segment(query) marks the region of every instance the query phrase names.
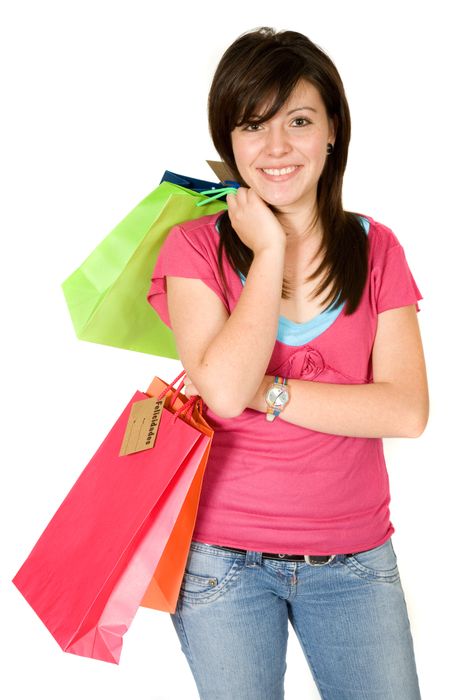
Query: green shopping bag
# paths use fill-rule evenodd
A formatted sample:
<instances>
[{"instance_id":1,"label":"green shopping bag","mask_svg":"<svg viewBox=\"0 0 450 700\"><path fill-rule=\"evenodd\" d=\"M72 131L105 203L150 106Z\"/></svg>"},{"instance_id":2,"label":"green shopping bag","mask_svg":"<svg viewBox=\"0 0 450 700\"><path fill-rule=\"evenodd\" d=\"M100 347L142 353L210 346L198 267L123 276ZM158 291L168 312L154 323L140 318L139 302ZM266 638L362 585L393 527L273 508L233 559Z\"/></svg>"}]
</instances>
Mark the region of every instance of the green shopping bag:
<instances>
[{"instance_id":1,"label":"green shopping bag","mask_svg":"<svg viewBox=\"0 0 450 700\"><path fill-rule=\"evenodd\" d=\"M227 208L226 202L203 195L191 189L164 180L124 218L95 249L81 265L61 284L77 336L83 340L176 359L179 359L172 331L161 320L156 312L148 303L146 297L152 273L161 247L171 228L178 223L218 212ZM211 200L198 207L198 201L207 199Z\"/></svg>"}]
</instances>

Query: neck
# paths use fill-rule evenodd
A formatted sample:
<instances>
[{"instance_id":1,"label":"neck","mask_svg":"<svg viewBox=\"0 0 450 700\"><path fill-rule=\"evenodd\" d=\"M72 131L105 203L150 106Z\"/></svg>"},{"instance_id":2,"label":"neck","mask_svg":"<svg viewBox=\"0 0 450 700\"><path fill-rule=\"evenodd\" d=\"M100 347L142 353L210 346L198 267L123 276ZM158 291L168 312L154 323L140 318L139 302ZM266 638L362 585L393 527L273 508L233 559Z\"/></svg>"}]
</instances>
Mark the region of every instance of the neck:
<instances>
[{"instance_id":1,"label":"neck","mask_svg":"<svg viewBox=\"0 0 450 700\"><path fill-rule=\"evenodd\" d=\"M318 221L313 225L314 219L317 215L318 210L316 198L312 198L304 204L295 203L288 205L277 206L273 205L270 207L277 218L286 234L287 240L287 245L291 245L295 247L300 247L307 243L309 244L321 239L323 233L320 221Z\"/></svg>"},{"instance_id":2,"label":"neck","mask_svg":"<svg viewBox=\"0 0 450 700\"><path fill-rule=\"evenodd\" d=\"M322 240L323 230L319 220L313 226L313 216L311 215L302 217L293 212L284 212L282 213L274 212L284 231L287 239L286 243L287 247L298 248L313 244L315 245Z\"/></svg>"}]
</instances>

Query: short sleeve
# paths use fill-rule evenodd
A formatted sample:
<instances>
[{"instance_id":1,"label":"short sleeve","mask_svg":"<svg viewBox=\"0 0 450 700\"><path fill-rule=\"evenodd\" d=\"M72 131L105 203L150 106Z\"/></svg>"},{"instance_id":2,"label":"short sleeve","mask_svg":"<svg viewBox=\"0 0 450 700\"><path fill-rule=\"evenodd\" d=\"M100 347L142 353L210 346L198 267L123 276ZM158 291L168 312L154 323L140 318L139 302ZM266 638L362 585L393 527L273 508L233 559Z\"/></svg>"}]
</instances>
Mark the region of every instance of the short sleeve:
<instances>
[{"instance_id":1,"label":"short sleeve","mask_svg":"<svg viewBox=\"0 0 450 700\"><path fill-rule=\"evenodd\" d=\"M375 268L375 293L377 314L387 310L408 305L415 304L417 313L421 310L417 302L423 298L407 262L403 246L398 243L386 251L382 261Z\"/></svg>"},{"instance_id":2,"label":"short sleeve","mask_svg":"<svg viewBox=\"0 0 450 700\"><path fill-rule=\"evenodd\" d=\"M166 275L200 279L215 292L227 309L228 304L218 276L218 267L215 253L204 227L185 232L181 224L177 224L169 232L160 249L157 260L152 273L150 288L147 294L147 300L167 326L171 329L167 300Z\"/></svg>"}]
</instances>

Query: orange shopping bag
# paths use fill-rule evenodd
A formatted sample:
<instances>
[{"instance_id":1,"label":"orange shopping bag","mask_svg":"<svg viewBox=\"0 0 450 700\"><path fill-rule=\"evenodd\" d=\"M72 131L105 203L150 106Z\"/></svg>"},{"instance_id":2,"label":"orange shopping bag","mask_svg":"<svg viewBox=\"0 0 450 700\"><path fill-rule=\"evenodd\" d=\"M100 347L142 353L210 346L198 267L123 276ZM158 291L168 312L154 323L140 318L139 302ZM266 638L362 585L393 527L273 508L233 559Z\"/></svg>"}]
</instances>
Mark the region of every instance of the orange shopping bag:
<instances>
[{"instance_id":1,"label":"orange shopping bag","mask_svg":"<svg viewBox=\"0 0 450 700\"><path fill-rule=\"evenodd\" d=\"M119 664L123 637L140 605L171 612L175 610L196 518L201 486L213 434L201 415L201 397L187 398L172 388L184 371L169 385L155 377L149 389L149 394L165 400L153 448L119 456L125 431L133 404L148 397L147 393L137 391L58 509L12 581L65 652Z\"/></svg>"},{"instance_id":2,"label":"orange shopping bag","mask_svg":"<svg viewBox=\"0 0 450 700\"><path fill-rule=\"evenodd\" d=\"M170 537L142 601L141 606L174 613L184 573L197 515L202 483L214 432L202 416L202 401L200 397L193 405L193 412L190 419L192 424L209 438L205 451L181 509L172 530ZM176 397L170 402L174 410L179 410L188 400L184 395L179 394L180 388L175 392L161 378L155 377L146 392L150 397L159 396L168 390L168 395Z\"/></svg>"}]
</instances>

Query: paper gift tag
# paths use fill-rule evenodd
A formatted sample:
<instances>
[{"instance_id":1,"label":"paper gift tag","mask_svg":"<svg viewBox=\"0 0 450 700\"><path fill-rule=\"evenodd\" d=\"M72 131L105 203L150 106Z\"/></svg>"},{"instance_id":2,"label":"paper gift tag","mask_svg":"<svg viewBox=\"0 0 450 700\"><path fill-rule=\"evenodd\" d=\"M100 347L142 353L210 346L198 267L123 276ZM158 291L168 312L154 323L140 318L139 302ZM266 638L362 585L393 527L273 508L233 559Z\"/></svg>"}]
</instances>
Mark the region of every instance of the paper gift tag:
<instances>
[{"instance_id":1,"label":"paper gift tag","mask_svg":"<svg viewBox=\"0 0 450 700\"><path fill-rule=\"evenodd\" d=\"M235 176L231 172L227 165L222 161L218 161L206 160L207 164L210 166L214 173L219 179L222 183L226 180L235 180Z\"/></svg>"},{"instance_id":2,"label":"paper gift tag","mask_svg":"<svg viewBox=\"0 0 450 700\"><path fill-rule=\"evenodd\" d=\"M136 452L152 448L155 442L162 413L164 403L164 399L158 400L156 396L133 403L128 420L123 441L119 455L122 456Z\"/></svg>"}]
</instances>

